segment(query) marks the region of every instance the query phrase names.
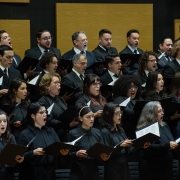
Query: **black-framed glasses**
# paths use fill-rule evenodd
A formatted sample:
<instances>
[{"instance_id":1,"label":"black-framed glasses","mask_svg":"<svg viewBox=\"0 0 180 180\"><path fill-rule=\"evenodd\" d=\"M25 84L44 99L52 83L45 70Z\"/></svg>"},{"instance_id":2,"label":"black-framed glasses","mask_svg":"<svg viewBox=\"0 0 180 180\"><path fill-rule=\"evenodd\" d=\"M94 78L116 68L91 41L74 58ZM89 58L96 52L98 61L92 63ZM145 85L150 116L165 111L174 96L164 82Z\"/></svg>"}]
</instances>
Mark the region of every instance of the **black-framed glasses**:
<instances>
[{"instance_id":1,"label":"black-framed glasses","mask_svg":"<svg viewBox=\"0 0 180 180\"><path fill-rule=\"evenodd\" d=\"M54 38L52 37L43 37L45 38L40 38L43 39L45 41L52 40Z\"/></svg>"},{"instance_id":2,"label":"black-framed glasses","mask_svg":"<svg viewBox=\"0 0 180 180\"><path fill-rule=\"evenodd\" d=\"M136 86L128 88L129 91L138 90L138 88L139 87Z\"/></svg>"},{"instance_id":3,"label":"black-framed glasses","mask_svg":"<svg viewBox=\"0 0 180 180\"><path fill-rule=\"evenodd\" d=\"M117 116L119 116L123 114L123 111L118 111L113 113Z\"/></svg>"},{"instance_id":4,"label":"black-framed glasses","mask_svg":"<svg viewBox=\"0 0 180 180\"><path fill-rule=\"evenodd\" d=\"M96 87L101 86L103 84L101 83L93 83L92 85Z\"/></svg>"},{"instance_id":5,"label":"black-framed glasses","mask_svg":"<svg viewBox=\"0 0 180 180\"><path fill-rule=\"evenodd\" d=\"M153 63L157 62L157 59L153 59L155 60L146 60L149 61Z\"/></svg>"},{"instance_id":6,"label":"black-framed glasses","mask_svg":"<svg viewBox=\"0 0 180 180\"><path fill-rule=\"evenodd\" d=\"M60 85L62 83L59 81L55 81L54 84L56 85Z\"/></svg>"}]
</instances>

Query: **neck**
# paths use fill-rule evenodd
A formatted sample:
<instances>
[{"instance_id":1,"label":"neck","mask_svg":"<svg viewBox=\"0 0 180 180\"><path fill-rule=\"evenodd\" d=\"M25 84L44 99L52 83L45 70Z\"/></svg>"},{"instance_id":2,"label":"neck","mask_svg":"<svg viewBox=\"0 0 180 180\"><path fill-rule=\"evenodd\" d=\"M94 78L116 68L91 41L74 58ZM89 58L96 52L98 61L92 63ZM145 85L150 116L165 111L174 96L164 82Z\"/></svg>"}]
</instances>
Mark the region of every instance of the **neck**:
<instances>
[{"instance_id":1,"label":"neck","mask_svg":"<svg viewBox=\"0 0 180 180\"><path fill-rule=\"evenodd\" d=\"M55 97L55 95L49 92L49 95L53 97Z\"/></svg>"},{"instance_id":2,"label":"neck","mask_svg":"<svg viewBox=\"0 0 180 180\"><path fill-rule=\"evenodd\" d=\"M89 127L88 127L82 124L83 125L81 125L83 129L88 130L91 128Z\"/></svg>"},{"instance_id":3,"label":"neck","mask_svg":"<svg viewBox=\"0 0 180 180\"><path fill-rule=\"evenodd\" d=\"M16 99L16 103L22 102L21 101L21 99L17 97L16 97L15 101Z\"/></svg>"}]
</instances>

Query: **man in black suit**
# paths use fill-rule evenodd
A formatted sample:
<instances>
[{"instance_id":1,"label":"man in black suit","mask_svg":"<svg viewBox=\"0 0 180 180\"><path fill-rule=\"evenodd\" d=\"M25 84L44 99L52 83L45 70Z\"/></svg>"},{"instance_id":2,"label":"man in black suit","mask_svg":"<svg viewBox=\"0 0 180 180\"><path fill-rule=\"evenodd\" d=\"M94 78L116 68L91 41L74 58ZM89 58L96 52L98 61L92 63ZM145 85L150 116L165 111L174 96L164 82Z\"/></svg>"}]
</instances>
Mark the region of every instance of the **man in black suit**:
<instances>
[{"instance_id":1,"label":"man in black suit","mask_svg":"<svg viewBox=\"0 0 180 180\"><path fill-rule=\"evenodd\" d=\"M86 55L87 61L87 67L88 67L95 63L96 61L97 63L95 56L92 52L87 51L87 49L88 41L86 36L84 32L82 31L77 31L79 32L75 32L72 36L72 41L74 46L73 49L72 49L64 54L62 57L65 59L72 59L75 54L80 54L78 53L84 54ZM88 71L88 73L89 73L93 71Z\"/></svg>"},{"instance_id":2,"label":"man in black suit","mask_svg":"<svg viewBox=\"0 0 180 180\"><path fill-rule=\"evenodd\" d=\"M0 45L6 45L11 47L12 49L12 44L11 39L8 33L4 30L0 30ZM14 53L13 61L11 67L16 69L20 63L21 61L21 60L20 56ZM32 75L34 71L33 69L32 71L30 67L23 76L25 80L28 76L29 77L32 76Z\"/></svg>"},{"instance_id":3,"label":"man in black suit","mask_svg":"<svg viewBox=\"0 0 180 180\"><path fill-rule=\"evenodd\" d=\"M143 50L139 48L138 49L139 41L139 31L135 29L132 29L128 31L126 37L127 35L127 39L128 45L120 52L118 53L120 54L142 54L143 52ZM123 73L126 74L131 74L136 71L137 71L138 67L138 65L136 62L132 67L128 67L123 69ZM126 61L127 65L129 64L129 60Z\"/></svg>"},{"instance_id":4,"label":"man in black suit","mask_svg":"<svg viewBox=\"0 0 180 180\"><path fill-rule=\"evenodd\" d=\"M62 84L66 84L65 85L70 87L76 89L76 94L73 95L70 99L68 103L69 104L74 104L77 99L79 96L83 91L83 86L84 74L86 70L87 64L87 59L85 55L83 54L75 54L73 57L72 61L73 63L73 67L71 72L63 77L62 80Z\"/></svg>"},{"instance_id":5,"label":"man in black suit","mask_svg":"<svg viewBox=\"0 0 180 180\"><path fill-rule=\"evenodd\" d=\"M13 49L9 46L5 45L1 45L3 46L0 46L0 90L0 95L2 95L7 94L10 82L15 78L19 78L22 79L21 73L17 70L9 66L13 65L12 64L14 55Z\"/></svg>"},{"instance_id":6,"label":"man in black suit","mask_svg":"<svg viewBox=\"0 0 180 180\"><path fill-rule=\"evenodd\" d=\"M44 29L42 29L38 31L36 35L37 43L37 45L33 47L32 48L25 51L25 56L31 57L35 59L40 59L42 55L46 52L50 52L55 53L58 58L59 58L60 60L61 56L60 50L51 46L52 40L52 39L51 35L49 31ZM39 65L39 63L36 68L37 73L38 72L42 71L42 69Z\"/></svg>"},{"instance_id":7,"label":"man in black suit","mask_svg":"<svg viewBox=\"0 0 180 180\"><path fill-rule=\"evenodd\" d=\"M163 74L164 67L168 62L172 62L173 58L171 56L171 50L173 45L172 40L171 38L167 37L163 37L160 41L159 45L158 56L159 60L158 64L158 68Z\"/></svg>"},{"instance_id":8,"label":"man in black suit","mask_svg":"<svg viewBox=\"0 0 180 180\"><path fill-rule=\"evenodd\" d=\"M149 72L156 71L156 66L158 61L158 57L156 53L151 51L145 51L141 56L139 60L139 66L138 71L134 72L133 75L139 76L141 80L143 88L145 86L146 81L149 74ZM143 85L144 83L144 86Z\"/></svg>"}]
</instances>

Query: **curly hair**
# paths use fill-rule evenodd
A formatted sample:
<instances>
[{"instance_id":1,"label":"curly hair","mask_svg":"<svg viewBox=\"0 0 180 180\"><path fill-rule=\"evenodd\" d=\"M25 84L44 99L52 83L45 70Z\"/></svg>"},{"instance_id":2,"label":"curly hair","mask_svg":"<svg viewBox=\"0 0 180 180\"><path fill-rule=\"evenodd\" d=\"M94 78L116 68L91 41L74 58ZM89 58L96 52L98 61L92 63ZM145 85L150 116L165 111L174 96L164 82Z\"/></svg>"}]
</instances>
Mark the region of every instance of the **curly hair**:
<instances>
[{"instance_id":1,"label":"curly hair","mask_svg":"<svg viewBox=\"0 0 180 180\"><path fill-rule=\"evenodd\" d=\"M114 120L113 122L114 113L115 109L119 107L120 109L120 106L119 105L112 102L108 103L104 106L104 107L101 119L102 123L102 125L111 131L115 130L114 129ZM117 124L116 126L118 130L119 130L121 126L119 125L121 124Z\"/></svg>"},{"instance_id":2,"label":"curly hair","mask_svg":"<svg viewBox=\"0 0 180 180\"><path fill-rule=\"evenodd\" d=\"M138 88L135 99L136 99L140 98L142 90L141 83L141 81L139 77L134 75L122 75L124 76L120 76L118 80L115 83L113 87L112 94L113 92L113 98L120 97L118 96L122 96L126 97L127 96L128 88L130 88L132 82L133 83L138 87Z\"/></svg>"},{"instance_id":3,"label":"curly hair","mask_svg":"<svg viewBox=\"0 0 180 180\"><path fill-rule=\"evenodd\" d=\"M100 79L97 75L93 74L87 74L84 80L83 94L85 94L89 97L91 101L94 106L100 106L100 105L101 104L103 107L106 103L102 95L101 94L100 90L99 92L99 97L100 104L99 104L99 102L90 94L90 90L89 90L91 85L94 83L96 82L94 81L100 81Z\"/></svg>"},{"instance_id":4,"label":"curly hair","mask_svg":"<svg viewBox=\"0 0 180 180\"><path fill-rule=\"evenodd\" d=\"M8 117L6 113L0 109L0 115L5 115L7 121L7 125L5 133L2 134L1 137L3 139L8 143L10 143L12 139L12 136L10 132L10 126L9 128L10 124L10 121L9 123Z\"/></svg>"},{"instance_id":5,"label":"curly hair","mask_svg":"<svg viewBox=\"0 0 180 180\"><path fill-rule=\"evenodd\" d=\"M49 91L48 86L49 86L51 82L53 77L56 76L54 77L58 77L59 81L61 79L59 75L60 74L54 73L47 73L46 75L45 73L41 80L39 84L40 91L41 95L45 95L49 94Z\"/></svg>"},{"instance_id":6,"label":"curly hair","mask_svg":"<svg viewBox=\"0 0 180 180\"><path fill-rule=\"evenodd\" d=\"M144 51L146 52L142 53L141 58L140 56L138 64L139 66L138 71L141 75L145 76L145 74L144 70L147 64L149 56L151 55L156 57L157 62L158 61L158 57L156 53L152 51Z\"/></svg>"},{"instance_id":7,"label":"curly hair","mask_svg":"<svg viewBox=\"0 0 180 180\"><path fill-rule=\"evenodd\" d=\"M177 93L180 89L180 72L179 72L175 74L172 79L170 87L171 93L177 95Z\"/></svg>"},{"instance_id":8,"label":"curly hair","mask_svg":"<svg viewBox=\"0 0 180 180\"><path fill-rule=\"evenodd\" d=\"M180 41L177 41L174 45L171 51L171 54L173 58L176 58L177 55L179 50L180 50Z\"/></svg>"},{"instance_id":9,"label":"curly hair","mask_svg":"<svg viewBox=\"0 0 180 180\"><path fill-rule=\"evenodd\" d=\"M152 98L152 100L158 100L159 95L161 98L167 98L168 96L164 87L163 90L159 92L159 94L156 92L156 88L158 76L158 74L159 74L163 75L159 72L155 71L154 72L150 72L146 81L146 85L145 90L142 95L144 97L148 96Z\"/></svg>"}]
</instances>

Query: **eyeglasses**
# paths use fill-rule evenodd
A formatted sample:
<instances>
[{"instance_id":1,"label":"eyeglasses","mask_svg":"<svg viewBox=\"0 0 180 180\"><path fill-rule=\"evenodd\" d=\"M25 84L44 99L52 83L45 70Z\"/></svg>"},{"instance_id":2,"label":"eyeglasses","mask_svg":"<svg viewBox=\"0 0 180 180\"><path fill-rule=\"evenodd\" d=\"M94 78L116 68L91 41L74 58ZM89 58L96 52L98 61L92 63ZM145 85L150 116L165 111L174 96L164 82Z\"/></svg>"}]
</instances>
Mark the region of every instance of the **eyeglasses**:
<instances>
[{"instance_id":1,"label":"eyeglasses","mask_svg":"<svg viewBox=\"0 0 180 180\"><path fill-rule=\"evenodd\" d=\"M152 60L146 60L149 61L153 63L157 62L157 60L156 59Z\"/></svg>"},{"instance_id":2,"label":"eyeglasses","mask_svg":"<svg viewBox=\"0 0 180 180\"><path fill-rule=\"evenodd\" d=\"M46 109L45 111L39 111L38 113L42 115L44 114L48 114L47 113Z\"/></svg>"},{"instance_id":3,"label":"eyeglasses","mask_svg":"<svg viewBox=\"0 0 180 180\"><path fill-rule=\"evenodd\" d=\"M56 85L60 85L61 84L60 81L57 81L53 83Z\"/></svg>"},{"instance_id":4,"label":"eyeglasses","mask_svg":"<svg viewBox=\"0 0 180 180\"><path fill-rule=\"evenodd\" d=\"M128 88L129 91L136 90L138 90L138 88L139 87L136 86Z\"/></svg>"},{"instance_id":5,"label":"eyeglasses","mask_svg":"<svg viewBox=\"0 0 180 180\"><path fill-rule=\"evenodd\" d=\"M88 39L85 39L81 40L76 40L79 41L84 42L88 42Z\"/></svg>"},{"instance_id":6,"label":"eyeglasses","mask_svg":"<svg viewBox=\"0 0 180 180\"><path fill-rule=\"evenodd\" d=\"M101 83L93 83L92 85L96 87L101 86L103 84Z\"/></svg>"},{"instance_id":7,"label":"eyeglasses","mask_svg":"<svg viewBox=\"0 0 180 180\"><path fill-rule=\"evenodd\" d=\"M5 120L0 120L0 123L1 125L3 121L3 123L7 123L7 122L6 118Z\"/></svg>"},{"instance_id":8,"label":"eyeglasses","mask_svg":"<svg viewBox=\"0 0 180 180\"><path fill-rule=\"evenodd\" d=\"M52 37L43 37L45 38L40 38L43 39L45 41L52 40L54 38Z\"/></svg>"},{"instance_id":9,"label":"eyeglasses","mask_svg":"<svg viewBox=\"0 0 180 180\"><path fill-rule=\"evenodd\" d=\"M119 116L123 114L123 111L118 111L113 113L117 116Z\"/></svg>"},{"instance_id":10,"label":"eyeglasses","mask_svg":"<svg viewBox=\"0 0 180 180\"><path fill-rule=\"evenodd\" d=\"M158 109L158 113L164 113L164 109L160 109L159 111Z\"/></svg>"}]
</instances>

